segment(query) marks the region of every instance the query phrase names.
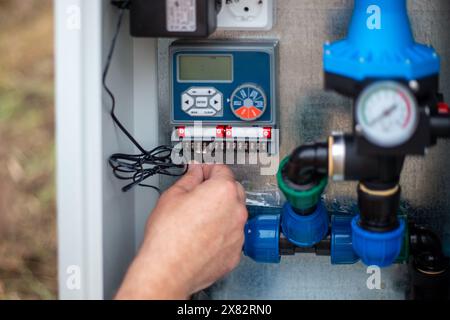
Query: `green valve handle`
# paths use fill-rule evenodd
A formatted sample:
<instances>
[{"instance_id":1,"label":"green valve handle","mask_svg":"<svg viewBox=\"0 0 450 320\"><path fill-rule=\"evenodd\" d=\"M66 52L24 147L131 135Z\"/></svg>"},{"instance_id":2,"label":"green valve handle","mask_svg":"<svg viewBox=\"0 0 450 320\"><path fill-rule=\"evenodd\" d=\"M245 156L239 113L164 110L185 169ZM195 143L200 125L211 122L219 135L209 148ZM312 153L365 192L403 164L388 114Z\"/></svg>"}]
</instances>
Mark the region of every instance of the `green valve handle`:
<instances>
[{"instance_id":1,"label":"green valve handle","mask_svg":"<svg viewBox=\"0 0 450 320\"><path fill-rule=\"evenodd\" d=\"M319 202L328 182L328 178L325 176L319 183L319 184L308 190L300 191L301 190L296 190L288 186L283 177L282 171L288 162L290 157L286 157L281 163L277 175L277 179L279 187L285 196L287 200L293 208L301 210L306 210L316 206Z\"/></svg>"}]
</instances>

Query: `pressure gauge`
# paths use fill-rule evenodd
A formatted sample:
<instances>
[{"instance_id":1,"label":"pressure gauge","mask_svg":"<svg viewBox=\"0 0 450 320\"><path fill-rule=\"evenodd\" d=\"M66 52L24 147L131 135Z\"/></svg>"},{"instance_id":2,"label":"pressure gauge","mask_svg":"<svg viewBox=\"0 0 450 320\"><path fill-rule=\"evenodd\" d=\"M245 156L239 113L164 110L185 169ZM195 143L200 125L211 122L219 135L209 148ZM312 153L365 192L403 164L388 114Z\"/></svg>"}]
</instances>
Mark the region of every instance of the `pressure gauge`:
<instances>
[{"instance_id":1,"label":"pressure gauge","mask_svg":"<svg viewBox=\"0 0 450 320\"><path fill-rule=\"evenodd\" d=\"M357 102L356 111L356 115L358 126L358 130L364 135L367 140L380 147L391 148L399 146L408 141L414 134L417 128L419 117L416 99L408 89L399 83L390 81L383 81L371 85L365 90L361 94Z\"/></svg>"}]
</instances>

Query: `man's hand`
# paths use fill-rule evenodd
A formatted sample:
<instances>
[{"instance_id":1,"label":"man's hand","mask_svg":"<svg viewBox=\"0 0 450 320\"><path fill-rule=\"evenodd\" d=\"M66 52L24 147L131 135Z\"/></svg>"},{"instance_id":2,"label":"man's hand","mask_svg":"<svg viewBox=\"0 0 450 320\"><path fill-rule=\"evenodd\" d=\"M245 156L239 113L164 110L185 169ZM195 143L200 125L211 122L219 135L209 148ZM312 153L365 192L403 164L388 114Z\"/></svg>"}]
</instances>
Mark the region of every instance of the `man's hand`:
<instances>
[{"instance_id":1,"label":"man's hand","mask_svg":"<svg viewBox=\"0 0 450 320\"><path fill-rule=\"evenodd\" d=\"M239 264L244 238L244 228L248 215L245 205L245 192L242 186L236 182L230 169L222 165L191 165L186 175L162 195L147 224L146 234L138 256L132 264L116 297L118 299L188 299L192 294L209 286L235 268Z\"/></svg>"}]
</instances>

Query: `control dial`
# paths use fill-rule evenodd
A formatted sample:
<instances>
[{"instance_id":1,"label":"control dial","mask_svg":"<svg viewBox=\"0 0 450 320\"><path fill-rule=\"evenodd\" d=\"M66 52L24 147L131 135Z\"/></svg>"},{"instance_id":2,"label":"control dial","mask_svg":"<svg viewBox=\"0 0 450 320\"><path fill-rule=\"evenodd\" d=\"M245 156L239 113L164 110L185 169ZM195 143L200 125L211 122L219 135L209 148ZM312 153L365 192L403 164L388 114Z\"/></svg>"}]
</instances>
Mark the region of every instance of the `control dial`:
<instances>
[{"instance_id":1,"label":"control dial","mask_svg":"<svg viewBox=\"0 0 450 320\"><path fill-rule=\"evenodd\" d=\"M267 101L266 96L263 90L259 87L253 84L244 84L236 89L233 93L231 97L231 109L234 115L240 119L244 121L254 121L260 118L264 113L266 109L267 105Z\"/></svg>"},{"instance_id":2,"label":"control dial","mask_svg":"<svg viewBox=\"0 0 450 320\"><path fill-rule=\"evenodd\" d=\"M397 147L408 141L414 134L417 128L419 119L419 115L417 103L415 98L407 88L399 83L390 81L383 81L371 85L362 92L357 102L356 109L356 118L358 125L358 130L364 135L366 139L378 146L388 148Z\"/></svg>"}]
</instances>

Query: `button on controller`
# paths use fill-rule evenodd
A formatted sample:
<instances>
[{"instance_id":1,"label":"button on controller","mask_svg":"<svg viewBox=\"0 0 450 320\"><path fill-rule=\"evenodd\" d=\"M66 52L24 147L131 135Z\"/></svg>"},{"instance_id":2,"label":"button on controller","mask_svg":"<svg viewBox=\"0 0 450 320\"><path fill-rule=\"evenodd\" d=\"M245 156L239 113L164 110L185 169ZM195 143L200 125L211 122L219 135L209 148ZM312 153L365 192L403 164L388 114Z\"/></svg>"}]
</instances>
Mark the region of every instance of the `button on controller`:
<instances>
[{"instance_id":1,"label":"button on controller","mask_svg":"<svg viewBox=\"0 0 450 320\"><path fill-rule=\"evenodd\" d=\"M189 95L186 93L185 92L182 96L182 109L183 111L187 111L192 107L194 106L195 102L194 98Z\"/></svg>"},{"instance_id":2,"label":"button on controller","mask_svg":"<svg viewBox=\"0 0 450 320\"><path fill-rule=\"evenodd\" d=\"M199 97L197 98L196 99L195 104L196 108L204 108L208 107L208 97Z\"/></svg>"},{"instance_id":3,"label":"button on controller","mask_svg":"<svg viewBox=\"0 0 450 320\"><path fill-rule=\"evenodd\" d=\"M217 94L209 100L211 107L218 112L222 110L223 106L223 97L221 93Z\"/></svg>"},{"instance_id":4,"label":"button on controller","mask_svg":"<svg viewBox=\"0 0 450 320\"><path fill-rule=\"evenodd\" d=\"M182 94L181 100L182 110L188 114L193 117L218 117L223 115L223 94L216 89L212 87L194 87L189 89Z\"/></svg>"}]
</instances>

